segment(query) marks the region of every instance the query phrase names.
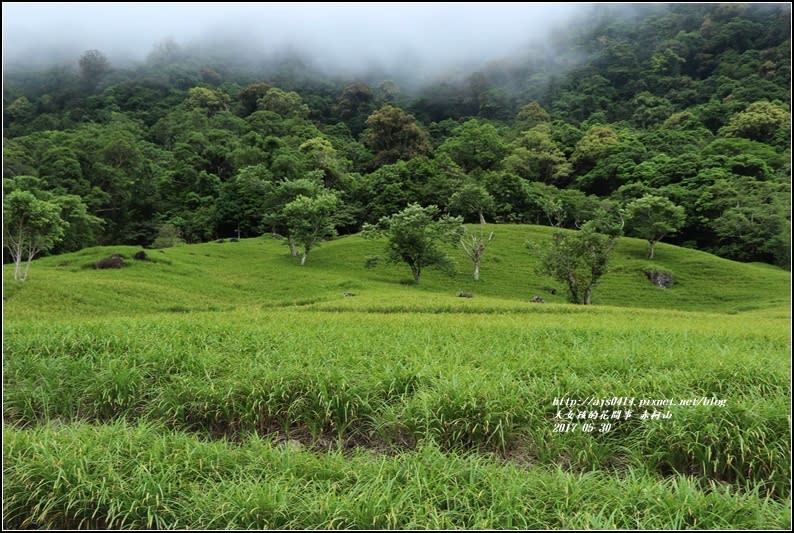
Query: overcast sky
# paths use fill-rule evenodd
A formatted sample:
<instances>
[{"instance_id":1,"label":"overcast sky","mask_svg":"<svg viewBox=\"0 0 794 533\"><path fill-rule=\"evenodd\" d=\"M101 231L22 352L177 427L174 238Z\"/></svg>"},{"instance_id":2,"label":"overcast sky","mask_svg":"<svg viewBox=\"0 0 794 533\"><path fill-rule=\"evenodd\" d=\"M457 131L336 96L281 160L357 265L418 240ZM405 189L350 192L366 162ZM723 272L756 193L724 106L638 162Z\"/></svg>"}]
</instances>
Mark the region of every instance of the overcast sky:
<instances>
[{"instance_id":1,"label":"overcast sky","mask_svg":"<svg viewBox=\"0 0 794 533\"><path fill-rule=\"evenodd\" d=\"M146 58L154 44L170 38L182 46L212 36L214 43L240 44L252 53L271 51L290 45L309 52L314 60L351 68L375 60L387 66L398 57L412 57L426 64L458 65L507 56L529 43L543 38L551 28L559 26L572 15L587 8L586 4L476 3L258 3L181 4L177 3L33 3L3 2L3 52L5 65L37 64L47 60L61 61L89 49L98 49L115 61Z\"/></svg>"}]
</instances>

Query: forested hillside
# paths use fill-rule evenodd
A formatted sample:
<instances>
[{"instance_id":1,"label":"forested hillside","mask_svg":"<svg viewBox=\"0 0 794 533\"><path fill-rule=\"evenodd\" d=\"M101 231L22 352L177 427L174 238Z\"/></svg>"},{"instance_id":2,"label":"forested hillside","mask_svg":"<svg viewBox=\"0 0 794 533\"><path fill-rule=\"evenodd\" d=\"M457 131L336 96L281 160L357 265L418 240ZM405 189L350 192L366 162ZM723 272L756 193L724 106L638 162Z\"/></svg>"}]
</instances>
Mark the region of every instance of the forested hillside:
<instances>
[{"instance_id":1,"label":"forested hillside","mask_svg":"<svg viewBox=\"0 0 794 533\"><path fill-rule=\"evenodd\" d=\"M790 266L790 43L791 13L789 4L679 4L624 7L594 5L549 41L525 48L525 54L490 62L475 72L441 74L433 83L420 86L393 73L373 70L354 79L316 71L300 55L269 55L256 62L231 50L162 42L138 65L116 65L102 50L88 50L71 63L39 72L8 68L4 74L4 195L22 189L57 207L68 226L51 253L61 253L99 244L151 245L178 237L188 242L286 232L287 205L301 195L314 200L336 196L334 226L346 235L416 202L477 221L480 210L487 221L576 227L607 204L619 208L651 193L685 209L682 227L664 240L742 261L758 261ZM628 225L626 234L641 236L639 228Z\"/></svg>"}]
</instances>

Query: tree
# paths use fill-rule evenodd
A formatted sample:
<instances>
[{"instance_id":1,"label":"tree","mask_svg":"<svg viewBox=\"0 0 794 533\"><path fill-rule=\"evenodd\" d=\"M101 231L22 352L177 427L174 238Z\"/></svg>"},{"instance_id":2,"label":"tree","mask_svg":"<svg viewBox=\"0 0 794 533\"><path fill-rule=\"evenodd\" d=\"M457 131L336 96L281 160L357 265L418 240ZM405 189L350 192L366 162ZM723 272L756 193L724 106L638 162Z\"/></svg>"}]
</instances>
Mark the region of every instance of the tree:
<instances>
[{"instance_id":1,"label":"tree","mask_svg":"<svg viewBox=\"0 0 794 533\"><path fill-rule=\"evenodd\" d=\"M401 109L390 105L386 105L369 116L366 122L367 128L363 133L362 139L364 144L375 153L373 164L374 168L401 160L408 160L418 156L430 154L431 147L427 133L417 124L414 117Z\"/></svg>"},{"instance_id":2,"label":"tree","mask_svg":"<svg viewBox=\"0 0 794 533\"><path fill-rule=\"evenodd\" d=\"M495 206L493 197L481 186L471 182L464 185L460 190L453 194L450 203L450 208L454 211L465 215L473 213L478 213L480 224L485 224L484 212L492 212Z\"/></svg>"},{"instance_id":3,"label":"tree","mask_svg":"<svg viewBox=\"0 0 794 533\"><path fill-rule=\"evenodd\" d=\"M789 136L790 134L791 114L781 105L764 101L758 101L749 105L744 111L734 114L727 125L719 133L729 137L742 137L761 142L772 143L777 133L783 129L784 146L790 144Z\"/></svg>"},{"instance_id":4,"label":"tree","mask_svg":"<svg viewBox=\"0 0 794 533\"><path fill-rule=\"evenodd\" d=\"M479 281L481 259L488 245L493 238L493 231L486 238L482 229L477 233L468 233L461 237L460 245L472 262L474 267L473 278L475 281Z\"/></svg>"},{"instance_id":5,"label":"tree","mask_svg":"<svg viewBox=\"0 0 794 533\"><path fill-rule=\"evenodd\" d=\"M422 207L417 204L411 204L400 212L388 217L382 217L377 226L365 224L362 233L363 238L376 238L383 235L387 236L386 259L392 263L406 262L410 268L415 281L419 283L422 269L435 266L448 273L454 271L454 262L440 247L441 243L453 244L459 240L464 231L461 218L445 215L437 220L433 219L439 214L439 209L434 205Z\"/></svg>"},{"instance_id":6,"label":"tree","mask_svg":"<svg viewBox=\"0 0 794 533\"><path fill-rule=\"evenodd\" d=\"M338 201L336 195L330 192L324 192L313 198L301 195L284 206L282 215L286 218L290 239L295 243L303 247L303 252L300 264L304 265L310 250L317 246L321 241L336 234L333 219L337 209Z\"/></svg>"},{"instance_id":7,"label":"tree","mask_svg":"<svg viewBox=\"0 0 794 533\"><path fill-rule=\"evenodd\" d=\"M647 194L628 204L626 216L630 231L636 235L647 240L649 244L648 258L653 259L656 244L667 235L677 232L684 224L686 218L684 208L676 205L667 198Z\"/></svg>"},{"instance_id":8,"label":"tree","mask_svg":"<svg viewBox=\"0 0 794 533\"><path fill-rule=\"evenodd\" d=\"M549 123L551 118L547 111L536 101L532 101L522 107L516 117L516 129L519 131L524 131L532 128L541 123Z\"/></svg>"},{"instance_id":9,"label":"tree","mask_svg":"<svg viewBox=\"0 0 794 533\"><path fill-rule=\"evenodd\" d=\"M187 106L191 109L198 109L206 111L210 115L223 111L228 111L230 100L229 96L221 91L209 89L204 87L193 87L188 92L188 96L186 100Z\"/></svg>"},{"instance_id":10,"label":"tree","mask_svg":"<svg viewBox=\"0 0 794 533\"><path fill-rule=\"evenodd\" d=\"M366 119L376 108L375 96L368 85L360 82L356 82L348 85L344 88L334 107L340 118L349 126L352 133L357 136L364 128Z\"/></svg>"},{"instance_id":11,"label":"tree","mask_svg":"<svg viewBox=\"0 0 794 533\"><path fill-rule=\"evenodd\" d=\"M78 62L81 76L86 83L92 87L99 81L101 77L108 73L111 69L110 63L105 55L97 50L88 50L82 54Z\"/></svg>"},{"instance_id":12,"label":"tree","mask_svg":"<svg viewBox=\"0 0 794 533\"><path fill-rule=\"evenodd\" d=\"M452 136L448 137L438 149L439 153L447 153L467 174L477 171L490 170L496 167L504 156L506 151L502 137L494 126L487 123L483 123L476 119L472 119L454 129Z\"/></svg>"},{"instance_id":13,"label":"tree","mask_svg":"<svg viewBox=\"0 0 794 533\"><path fill-rule=\"evenodd\" d=\"M274 236L283 233L287 234L287 243L291 256L296 257L298 253L297 244L290 233L288 223L289 221L284 212L284 207L291 202L301 196L312 198L318 196L321 192L322 186L318 181L305 178L281 182L271 186L269 190L264 196L262 222L264 226L269 227Z\"/></svg>"},{"instance_id":14,"label":"tree","mask_svg":"<svg viewBox=\"0 0 794 533\"><path fill-rule=\"evenodd\" d=\"M264 96L273 86L265 82L257 82L259 83L250 84L245 87L236 95L240 103L240 111L242 116L247 116L256 111L258 100Z\"/></svg>"},{"instance_id":15,"label":"tree","mask_svg":"<svg viewBox=\"0 0 794 533\"><path fill-rule=\"evenodd\" d=\"M40 252L49 250L63 237L64 231L68 224L60 217L61 207L55 203L39 199L28 191L16 190L6 195L3 202L3 244L9 251L15 263L14 280L26 281L32 259ZM27 261L24 272L21 267L23 259Z\"/></svg>"},{"instance_id":16,"label":"tree","mask_svg":"<svg viewBox=\"0 0 794 533\"><path fill-rule=\"evenodd\" d=\"M599 280L607 271L609 256L616 243L618 232L613 231L608 234L598 233L600 222L594 220L585 224L575 232L556 231L552 236L552 244L543 254L538 269L539 273L546 274L567 285L570 303L591 305L592 292Z\"/></svg>"},{"instance_id":17,"label":"tree","mask_svg":"<svg viewBox=\"0 0 794 533\"><path fill-rule=\"evenodd\" d=\"M271 111L279 115L283 118L294 118L305 119L309 113L309 107L303 101L298 93L292 91L288 92L283 91L277 88L271 88L256 102L259 110Z\"/></svg>"},{"instance_id":18,"label":"tree","mask_svg":"<svg viewBox=\"0 0 794 533\"><path fill-rule=\"evenodd\" d=\"M504 165L506 169L528 180L538 180L548 183L565 181L571 173L572 167L558 143L553 140L551 126L545 122L524 132L510 145L511 153L504 159Z\"/></svg>"},{"instance_id":19,"label":"tree","mask_svg":"<svg viewBox=\"0 0 794 533\"><path fill-rule=\"evenodd\" d=\"M161 224L158 228L158 234L152 245L153 248L166 248L181 245L185 242L182 238L181 233L176 225L170 222Z\"/></svg>"},{"instance_id":20,"label":"tree","mask_svg":"<svg viewBox=\"0 0 794 533\"><path fill-rule=\"evenodd\" d=\"M263 165L254 165L242 169L230 180L220 185L220 192L216 202L218 231L222 235L227 235L232 231L236 230L246 237L254 236L261 233L262 215L266 211L268 194L273 188L273 177L269 170Z\"/></svg>"},{"instance_id":21,"label":"tree","mask_svg":"<svg viewBox=\"0 0 794 533\"><path fill-rule=\"evenodd\" d=\"M315 137L301 144L299 150L305 157L310 168L322 171L323 175L323 180L325 187L330 188L338 187L342 182L346 172L347 164L332 145L330 141L321 137Z\"/></svg>"}]
</instances>

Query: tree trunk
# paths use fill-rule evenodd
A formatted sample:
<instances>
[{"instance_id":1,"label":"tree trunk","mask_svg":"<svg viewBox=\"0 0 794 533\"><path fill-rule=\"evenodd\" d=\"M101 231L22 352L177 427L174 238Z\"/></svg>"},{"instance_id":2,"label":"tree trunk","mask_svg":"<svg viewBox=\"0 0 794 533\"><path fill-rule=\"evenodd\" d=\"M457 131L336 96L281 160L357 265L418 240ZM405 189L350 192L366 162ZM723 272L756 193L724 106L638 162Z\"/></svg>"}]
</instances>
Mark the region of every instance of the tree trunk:
<instances>
[{"instance_id":1,"label":"tree trunk","mask_svg":"<svg viewBox=\"0 0 794 533\"><path fill-rule=\"evenodd\" d=\"M28 274L31 262L31 258L29 258L26 263L24 271L21 278L22 281L26 281L27 279Z\"/></svg>"},{"instance_id":2,"label":"tree trunk","mask_svg":"<svg viewBox=\"0 0 794 533\"><path fill-rule=\"evenodd\" d=\"M479 281L480 269L480 262L481 261L477 260L474 263L474 270L473 277L475 281Z\"/></svg>"},{"instance_id":3,"label":"tree trunk","mask_svg":"<svg viewBox=\"0 0 794 533\"><path fill-rule=\"evenodd\" d=\"M297 257L298 253L296 245L292 238L293 237L288 237L288 244L290 252L291 257Z\"/></svg>"},{"instance_id":4,"label":"tree trunk","mask_svg":"<svg viewBox=\"0 0 794 533\"><path fill-rule=\"evenodd\" d=\"M585 287L583 304L586 305L590 305L591 303L591 298L592 286Z\"/></svg>"},{"instance_id":5,"label":"tree trunk","mask_svg":"<svg viewBox=\"0 0 794 533\"><path fill-rule=\"evenodd\" d=\"M415 281L418 283L420 280L421 269L419 267L415 266L411 266L412 273Z\"/></svg>"},{"instance_id":6,"label":"tree trunk","mask_svg":"<svg viewBox=\"0 0 794 533\"><path fill-rule=\"evenodd\" d=\"M20 276L21 256L21 252L17 252L19 253L12 253L13 257L14 257L15 267L14 279L16 280L20 280Z\"/></svg>"},{"instance_id":7,"label":"tree trunk","mask_svg":"<svg viewBox=\"0 0 794 533\"><path fill-rule=\"evenodd\" d=\"M653 260L655 247L656 242L654 241L649 241L650 247L649 245L648 258Z\"/></svg>"},{"instance_id":8,"label":"tree trunk","mask_svg":"<svg viewBox=\"0 0 794 533\"><path fill-rule=\"evenodd\" d=\"M569 298L571 303L578 304L580 303L578 291L578 287L575 278L570 275L567 282L569 291Z\"/></svg>"},{"instance_id":9,"label":"tree trunk","mask_svg":"<svg viewBox=\"0 0 794 533\"><path fill-rule=\"evenodd\" d=\"M307 253L305 251L302 255L300 264L302 267L305 263L307 257Z\"/></svg>"},{"instance_id":10,"label":"tree trunk","mask_svg":"<svg viewBox=\"0 0 794 533\"><path fill-rule=\"evenodd\" d=\"M22 281L26 281L28 276L29 270L33 257L36 255L37 251L33 248L31 248L28 253L27 261L26 263L24 272L22 276Z\"/></svg>"},{"instance_id":11,"label":"tree trunk","mask_svg":"<svg viewBox=\"0 0 794 533\"><path fill-rule=\"evenodd\" d=\"M481 212L480 210L479 215L480 223L481 225L485 225L486 223L482 210Z\"/></svg>"}]
</instances>

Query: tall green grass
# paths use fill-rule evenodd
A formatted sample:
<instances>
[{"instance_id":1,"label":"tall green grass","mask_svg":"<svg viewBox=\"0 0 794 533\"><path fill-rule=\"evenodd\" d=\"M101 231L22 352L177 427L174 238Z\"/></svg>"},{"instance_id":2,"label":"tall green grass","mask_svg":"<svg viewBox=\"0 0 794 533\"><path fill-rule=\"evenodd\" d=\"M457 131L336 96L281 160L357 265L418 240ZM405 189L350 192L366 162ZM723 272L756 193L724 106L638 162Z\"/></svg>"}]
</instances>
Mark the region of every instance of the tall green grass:
<instances>
[{"instance_id":1,"label":"tall green grass","mask_svg":"<svg viewBox=\"0 0 794 533\"><path fill-rule=\"evenodd\" d=\"M323 529L327 528L450 529L602 529L764 528L785 529L790 525L788 504L761 497L758 492L740 493L715 483L704 488L691 477L675 476L662 481L637 469L616 477L604 472L567 473L559 468L519 468L473 454L447 453L432 445L391 457L373 455L367 452L317 454L256 437L249 438L239 445L206 441L151 425L118 422L98 427L82 423L64 427L41 426L31 431L4 428L4 526L13 528Z\"/></svg>"},{"instance_id":2,"label":"tall green grass","mask_svg":"<svg viewBox=\"0 0 794 533\"><path fill-rule=\"evenodd\" d=\"M313 444L411 449L431 441L445 450L494 452L505 455L519 448L524 460L549 465L560 464L581 470L627 465L648 466L661 475L679 472L733 483L739 488L783 496L788 494L788 340L780 325L765 319L753 323L739 317L692 314L685 322L676 313L590 310L576 313L554 313L548 308L531 314L415 313L373 314L299 310L232 312L219 317L212 313L95 321L10 324L7 333L5 370L5 418L27 427L42 421L141 419L212 437L242 438L251 433L306 437ZM636 417L616 424L613 431L602 435L554 433L554 397L585 397L659 399L718 398L727 401L726 407L672 407L672 420L640 421Z\"/></svg>"},{"instance_id":3,"label":"tall green grass","mask_svg":"<svg viewBox=\"0 0 794 533\"><path fill-rule=\"evenodd\" d=\"M4 328L4 526L22 528L537 528L785 528L790 525L791 425L789 274L776 268L736 263L661 244L655 264L676 274L676 286L666 290L653 287L643 278L645 241L622 239L611 270L596 291L596 306L566 305L562 288L532 273L536 259L525 251L524 241L548 239L549 228L498 225L478 284L465 271L452 279L429 271L419 286L399 284L409 273L398 265L365 271L362 261L381 247L353 236L327 243L301 268L276 241L266 238L171 248L117 271L93 271L82 267L116 251L131 257L135 247L105 247L36 261L26 284L7 283ZM641 420L638 406L629 419L615 420L609 432L556 432L556 397L662 399L717 398L725 406L669 407L670 419ZM542 294L549 304L529 304L532 294ZM476 293L472 300L456 297L462 289Z\"/></svg>"}]
</instances>

